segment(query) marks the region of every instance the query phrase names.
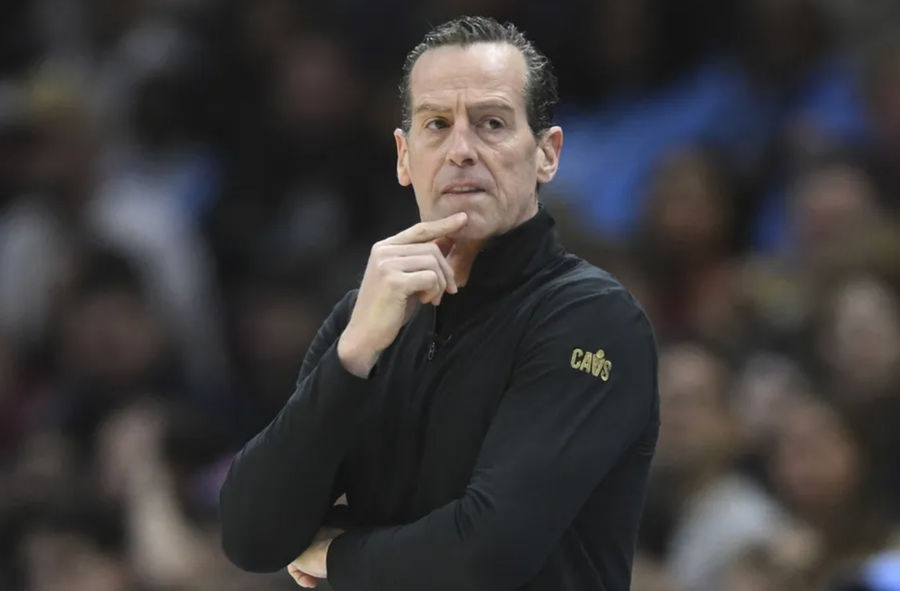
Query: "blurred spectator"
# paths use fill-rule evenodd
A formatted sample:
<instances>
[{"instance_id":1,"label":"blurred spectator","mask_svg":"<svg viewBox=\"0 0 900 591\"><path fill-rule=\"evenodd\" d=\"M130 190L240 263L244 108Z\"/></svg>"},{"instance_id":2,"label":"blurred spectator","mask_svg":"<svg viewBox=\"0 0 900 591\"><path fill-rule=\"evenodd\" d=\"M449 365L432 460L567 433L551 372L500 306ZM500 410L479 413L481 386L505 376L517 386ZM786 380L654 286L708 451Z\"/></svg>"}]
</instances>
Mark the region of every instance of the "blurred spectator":
<instances>
[{"instance_id":1,"label":"blurred spectator","mask_svg":"<svg viewBox=\"0 0 900 591\"><path fill-rule=\"evenodd\" d=\"M235 439L235 444L240 444L263 428L284 404L291 391L299 370L296 364L298 358L302 358L316 333L327 309L319 304L320 300L305 284L306 278L266 277L258 273L253 281L244 286L236 299L235 321L236 365L240 396L235 416L239 418L238 424L233 424L231 428L242 436Z\"/></svg>"},{"instance_id":2,"label":"blurred spectator","mask_svg":"<svg viewBox=\"0 0 900 591\"><path fill-rule=\"evenodd\" d=\"M88 498L76 497L34 509L26 522L18 548L18 554L21 561L25 585L34 591L62 591L88 589L100 591L121 591L140 589L129 570L125 533L120 513L115 509Z\"/></svg>"},{"instance_id":3,"label":"blurred spectator","mask_svg":"<svg viewBox=\"0 0 900 591\"><path fill-rule=\"evenodd\" d=\"M148 290L148 296L165 326L172 334L190 380L194 388L221 387L227 380L227 367L221 342L220 303L214 282L212 253L200 234L200 228L218 196L220 172L213 154L200 140L190 124L193 115L188 105L191 87L184 79L195 74L192 70L155 72L138 85L132 117L133 142L121 145L116 154L107 158L104 177L97 187L95 196L84 210L84 231L91 239L126 255L139 270Z\"/></svg>"},{"instance_id":4,"label":"blurred spectator","mask_svg":"<svg viewBox=\"0 0 900 591\"><path fill-rule=\"evenodd\" d=\"M733 408L740 432L740 438L745 444L745 455L755 459L766 450L776 430L780 410L794 398L810 394L812 386L811 381L798 364L789 358L772 353L757 353L747 357L735 381L733 396Z\"/></svg>"},{"instance_id":5,"label":"blurred spectator","mask_svg":"<svg viewBox=\"0 0 900 591\"><path fill-rule=\"evenodd\" d=\"M90 119L76 90L57 81L38 79L31 91L27 123L33 131L24 173L25 192L13 201L0 220L5 230L0 237L0 324L19 347L32 348L41 345L48 335L48 323L58 305L57 296L65 290L83 251L98 243L125 254L141 272L152 300L167 329L171 330L193 384L198 388L223 377L224 365L216 320L216 302L205 246L187 219L186 206L176 201L180 196L172 186L155 186L146 170L137 173L122 161L114 174L104 179L98 157L98 137L92 130Z\"/></svg>"},{"instance_id":6,"label":"blurred spectator","mask_svg":"<svg viewBox=\"0 0 900 591\"><path fill-rule=\"evenodd\" d=\"M643 223L639 255L647 277L651 278L650 294L666 294L651 307L658 312L653 318L656 330L664 337L695 335L724 346L735 345L741 338L742 329L738 307L737 284L732 258L736 196L730 190L722 169L711 156L700 150L685 149L670 154L661 162L653 177Z\"/></svg>"},{"instance_id":7,"label":"blurred spectator","mask_svg":"<svg viewBox=\"0 0 900 591\"><path fill-rule=\"evenodd\" d=\"M888 282L859 269L856 273L843 276L824 292L817 322L816 358L832 394L853 420L865 426L860 435L871 463L873 486L883 490L894 517L900 516L900 434L896 428L900 421L900 297Z\"/></svg>"},{"instance_id":8,"label":"blurred spectator","mask_svg":"<svg viewBox=\"0 0 900 591\"><path fill-rule=\"evenodd\" d=\"M770 254L746 258L743 266L741 283L745 288L744 302L753 319L759 333L773 338L781 347L795 339L816 313L817 293L821 282L837 271L871 266L873 271L897 267L899 258L889 262L879 251L891 258L894 239L883 239L895 233L875 180L857 158L839 152L813 158L811 163L803 166L789 186L786 242Z\"/></svg>"},{"instance_id":9,"label":"blurred spectator","mask_svg":"<svg viewBox=\"0 0 900 591\"><path fill-rule=\"evenodd\" d=\"M214 445L219 435L204 424L201 416L187 409L162 405L151 400L144 400L130 405L110 416L99 431L96 469L104 492L125 506L124 519L135 577L149 589L240 589L258 585L262 588L289 588L283 578L254 576L239 572L219 551L219 534L216 524L218 490L224 477L225 466L221 465L223 449Z\"/></svg>"},{"instance_id":10,"label":"blurred spectator","mask_svg":"<svg viewBox=\"0 0 900 591\"><path fill-rule=\"evenodd\" d=\"M835 395L847 400L889 395L900 398L900 298L886 285L873 278L861 276L849 278L834 287L824 298L825 310L817 345L818 361L825 371Z\"/></svg>"},{"instance_id":11,"label":"blurred spectator","mask_svg":"<svg viewBox=\"0 0 900 591\"><path fill-rule=\"evenodd\" d=\"M92 194L96 175L97 142L91 131L83 102L65 86L39 80L25 93L18 117L29 132L27 143L21 146L25 153L19 184L24 192L11 201L0 216L3 231L0 235L0 326L17 347L33 348L46 336L51 313L57 302L53 299L73 270L73 247L77 242L77 231L68 222L75 217Z\"/></svg>"},{"instance_id":12,"label":"blurred spectator","mask_svg":"<svg viewBox=\"0 0 900 591\"><path fill-rule=\"evenodd\" d=\"M892 526L885 513L879 490L872 486L870 456L862 444L862 439L834 407L821 400L809 397L799 397L782 409L770 459L770 471L773 484L780 497L808 531L814 548L809 573L811 585L819 585L826 575L859 560L865 555L883 547L888 542Z\"/></svg>"},{"instance_id":13,"label":"blurred spectator","mask_svg":"<svg viewBox=\"0 0 900 591\"><path fill-rule=\"evenodd\" d=\"M794 255L803 264L815 265L821 263L824 256L846 244L849 239L872 230L881 222L881 211L877 190L869 176L859 167L837 161L824 163L821 167L814 168L798 179L791 195L793 234L795 242L793 246Z\"/></svg>"},{"instance_id":14,"label":"blurred spectator","mask_svg":"<svg viewBox=\"0 0 900 591\"><path fill-rule=\"evenodd\" d=\"M62 426L87 449L98 425L108 413L147 392L169 395L184 390L183 374L172 356L171 342L149 307L142 286L132 268L122 258L102 253L88 263L76 282L72 293L60 313L58 335L53 353L58 381L55 385L55 413Z\"/></svg>"},{"instance_id":15,"label":"blurred spectator","mask_svg":"<svg viewBox=\"0 0 900 591\"><path fill-rule=\"evenodd\" d=\"M727 364L709 349L686 343L667 346L660 354L661 428L650 497L672 514L660 520L674 523L665 543L665 563L676 589L684 591L724 588L725 567L748 547L774 539L785 522L785 516L774 501L758 486L735 470L736 461L741 451L741 443L730 399L731 375ZM648 509L648 519L658 518L652 504Z\"/></svg>"},{"instance_id":16,"label":"blurred spectator","mask_svg":"<svg viewBox=\"0 0 900 591\"><path fill-rule=\"evenodd\" d=\"M894 181L897 181L896 164L900 158L900 46L895 33L890 36L877 47L869 61L866 84L870 111L873 122L873 129L878 145L883 151L883 158L888 166L894 169Z\"/></svg>"},{"instance_id":17,"label":"blurred spectator","mask_svg":"<svg viewBox=\"0 0 900 591\"><path fill-rule=\"evenodd\" d=\"M715 146L747 180L749 188L762 174L771 188L757 206L765 223L759 241L767 245L775 239L785 208L777 187L783 174L777 154L790 156L798 138L820 146L838 142L865 143L868 129L863 99L853 70L845 60L833 54L827 28L814 0L798 0L783 4L766 0L743 0L714 25L724 38L700 65L662 87L578 111L563 112L563 122L567 132L567 155L553 190L553 199L582 211L582 224L622 239L635 231L652 166L668 151L680 145L702 143ZM712 8L704 6L693 18L702 23Z\"/></svg>"},{"instance_id":18,"label":"blurred spectator","mask_svg":"<svg viewBox=\"0 0 900 591\"><path fill-rule=\"evenodd\" d=\"M793 591L803 591L818 588L808 585L807 575L814 548L813 542L803 529L784 528L778 536L768 542L747 547L729 564L723 576L723 588L732 591L767 591L777 589L789 589Z\"/></svg>"}]
</instances>

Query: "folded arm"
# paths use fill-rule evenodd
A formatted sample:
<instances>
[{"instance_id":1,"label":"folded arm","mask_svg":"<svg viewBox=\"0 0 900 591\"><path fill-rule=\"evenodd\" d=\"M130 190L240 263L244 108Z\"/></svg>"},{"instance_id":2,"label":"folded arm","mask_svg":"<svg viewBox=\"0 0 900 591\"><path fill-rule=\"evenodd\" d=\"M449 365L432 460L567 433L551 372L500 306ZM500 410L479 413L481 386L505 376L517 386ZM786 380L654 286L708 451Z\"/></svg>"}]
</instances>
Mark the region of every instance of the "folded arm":
<instances>
[{"instance_id":1,"label":"folded arm","mask_svg":"<svg viewBox=\"0 0 900 591\"><path fill-rule=\"evenodd\" d=\"M274 571L284 567L308 546L336 498L343 492L336 481L339 467L351 446L366 409L368 383L346 371L337 356L336 343L349 317L355 293L351 291L335 308L319 330L303 362L295 392L272 422L244 446L234 459L220 494L220 507L223 549L230 560L243 569L258 572Z\"/></svg>"},{"instance_id":2,"label":"folded arm","mask_svg":"<svg viewBox=\"0 0 900 591\"><path fill-rule=\"evenodd\" d=\"M616 291L604 295L591 294L546 306L523 341L513 378L483 443L472 478L463 496L413 523L392 527L352 529L334 539L327 555L328 579L337 591L448 589L495 590L516 588L533 579L596 486L636 440L653 417L655 382L655 346L650 328L642 312L624 291Z\"/></svg>"}]
</instances>

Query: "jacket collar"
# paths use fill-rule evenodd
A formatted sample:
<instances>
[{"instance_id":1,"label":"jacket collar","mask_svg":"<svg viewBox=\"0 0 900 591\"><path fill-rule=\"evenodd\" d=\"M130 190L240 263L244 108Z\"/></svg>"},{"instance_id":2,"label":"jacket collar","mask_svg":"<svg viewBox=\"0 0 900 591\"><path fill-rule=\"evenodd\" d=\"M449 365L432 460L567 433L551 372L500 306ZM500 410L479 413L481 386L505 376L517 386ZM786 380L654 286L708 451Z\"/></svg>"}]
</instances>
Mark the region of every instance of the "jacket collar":
<instances>
[{"instance_id":1,"label":"jacket collar","mask_svg":"<svg viewBox=\"0 0 900 591\"><path fill-rule=\"evenodd\" d=\"M462 323L483 307L497 298L515 289L564 252L555 229L555 221L541 203L536 215L505 233L488 239L476 257L466 285L455 295L446 294L437 313L438 332L443 333Z\"/></svg>"}]
</instances>

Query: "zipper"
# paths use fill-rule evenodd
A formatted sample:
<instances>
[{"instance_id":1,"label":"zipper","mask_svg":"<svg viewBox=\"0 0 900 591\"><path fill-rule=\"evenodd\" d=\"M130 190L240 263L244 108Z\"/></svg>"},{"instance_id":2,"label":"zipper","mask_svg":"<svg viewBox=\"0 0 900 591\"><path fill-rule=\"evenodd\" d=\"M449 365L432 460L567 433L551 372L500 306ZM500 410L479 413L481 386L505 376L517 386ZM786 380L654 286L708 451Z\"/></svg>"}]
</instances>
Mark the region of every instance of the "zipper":
<instances>
[{"instance_id":1,"label":"zipper","mask_svg":"<svg viewBox=\"0 0 900 591\"><path fill-rule=\"evenodd\" d=\"M437 349L437 342L438 338L437 331L437 313L438 315L437 307L432 307L432 325L430 333L430 341L429 343L426 357L428 361L432 361L434 359Z\"/></svg>"},{"instance_id":2,"label":"zipper","mask_svg":"<svg viewBox=\"0 0 900 591\"><path fill-rule=\"evenodd\" d=\"M434 360L439 346L442 346L448 343L450 339L449 335L442 340L438 332L437 315L438 313L437 308L434 308L432 314L432 328L430 332L430 340L427 351L426 357L428 361Z\"/></svg>"},{"instance_id":3,"label":"zipper","mask_svg":"<svg viewBox=\"0 0 900 591\"><path fill-rule=\"evenodd\" d=\"M433 360L436 354L438 348L445 346L449 344L452 338L452 334L447 336L442 339L438 338L438 335L432 333L431 341L430 341L427 353L427 358L429 361Z\"/></svg>"},{"instance_id":4,"label":"zipper","mask_svg":"<svg viewBox=\"0 0 900 591\"><path fill-rule=\"evenodd\" d=\"M430 339L427 351L426 357L428 361L434 360L438 349L449 344L452 339L453 334L447 334L444 336L438 335L437 315L438 313L437 308L434 308L432 314L432 327L430 333ZM443 326L443 331L447 331L446 317Z\"/></svg>"}]
</instances>

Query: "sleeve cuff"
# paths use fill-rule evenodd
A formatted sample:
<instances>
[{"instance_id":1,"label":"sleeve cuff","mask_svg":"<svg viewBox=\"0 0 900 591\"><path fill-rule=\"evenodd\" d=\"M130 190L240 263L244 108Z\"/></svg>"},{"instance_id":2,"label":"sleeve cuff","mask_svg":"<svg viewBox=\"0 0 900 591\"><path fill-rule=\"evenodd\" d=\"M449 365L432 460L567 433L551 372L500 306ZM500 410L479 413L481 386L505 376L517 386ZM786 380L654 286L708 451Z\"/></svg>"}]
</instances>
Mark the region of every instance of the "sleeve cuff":
<instances>
[{"instance_id":1,"label":"sleeve cuff","mask_svg":"<svg viewBox=\"0 0 900 591\"><path fill-rule=\"evenodd\" d=\"M359 591L366 588L376 588L373 581L369 581L367 585L360 581L361 574L365 569L361 563L362 553L358 551L363 543L365 536L360 531L349 530L335 538L330 545L326 559L326 565L329 582L335 591Z\"/></svg>"},{"instance_id":2,"label":"sleeve cuff","mask_svg":"<svg viewBox=\"0 0 900 591\"><path fill-rule=\"evenodd\" d=\"M366 388L370 381L370 379L359 377L347 370L341 362L337 352L337 339L325 352L319 362L318 371L321 379L328 383L340 383L352 388ZM369 377L374 374L374 367Z\"/></svg>"}]
</instances>

